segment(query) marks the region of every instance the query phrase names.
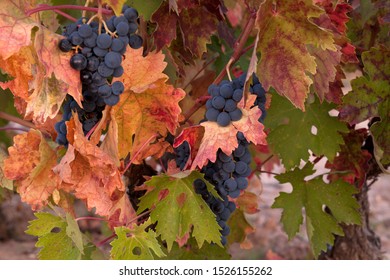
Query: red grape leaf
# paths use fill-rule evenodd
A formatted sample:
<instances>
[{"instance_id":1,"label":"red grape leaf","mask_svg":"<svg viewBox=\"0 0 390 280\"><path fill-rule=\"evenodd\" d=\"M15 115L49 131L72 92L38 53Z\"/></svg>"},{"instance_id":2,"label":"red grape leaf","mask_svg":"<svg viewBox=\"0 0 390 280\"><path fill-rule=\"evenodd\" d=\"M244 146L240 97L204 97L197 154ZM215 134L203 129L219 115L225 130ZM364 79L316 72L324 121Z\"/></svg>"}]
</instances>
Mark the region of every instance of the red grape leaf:
<instances>
[{"instance_id":1,"label":"red grape leaf","mask_svg":"<svg viewBox=\"0 0 390 280\"><path fill-rule=\"evenodd\" d=\"M322 103L324 100L331 101L333 97L327 98L330 90L330 83L335 81L337 71L336 66L340 64L341 52L339 51L323 50L318 48L314 48L311 46L309 46L309 51L315 58L317 66L317 71L314 75L313 80L314 84L313 82L314 90Z\"/></svg>"},{"instance_id":2,"label":"red grape leaf","mask_svg":"<svg viewBox=\"0 0 390 280\"><path fill-rule=\"evenodd\" d=\"M84 135L81 124L78 120L77 114L74 114L72 119L67 122L68 138L69 143L68 148L66 153L54 170L60 177L62 181L61 188L68 192L73 193L78 198L85 201L89 209L95 208L96 214L103 216L109 216L114 214L120 200L125 195L126 189L121 179L121 175L116 165L110 157L97 146L89 141ZM122 217L125 214L121 213Z\"/></svg>"},{"instance_id":3,"label":"red grape leaf","mask_svg":"<svg viewBox=\"0 0 390 280\"><path fill-rule=\"evenodd\" d=\"M308 44L318 47L322 49L336 50L333 39L333 34L319 27L308 19L322 16L323 10L313 4L312 0L297 1L293 0L266 0L260 7L257 14L257 26L260 31L260 38L257 50L261 52L260 62L258 65L257 72L264 88L268 91L271 86L280 94L286 97L297 107L304 111L304 103L310 86L313 82L307 74L316 74L316 67L315 58L311 56L306 46Z\"/></svg>"},{"instance_id":4,"label":"red grape leaf","mask_svg":"<svg viewBox=\"0 0 390 280\"><path fill-rule=\"evenodd\" d=\"M2 0L0 3L0 58L5 60L21 50L22 48L31 44L31 32L33 28L39 26L37 22L36 22L25 14L25 10L28 4L22 1Z\"/></svg>"},{"instance_id":5,"label":"red grape leaf","mask_svg":"<svg viewBox=\"0 0 390 280\"><path fill-rule=\"evenodd\" d=\"M212 1L199 1L198 3L194 1L179 1L173 5L167 2L162 4L158 10L152 15L152 21L158 25L153 35L157 50L161 50L166 45L171 45L172 41L177 38L176 32L179 32L179 39L183 42L183 46L194 56L200 57L203 53L207 51L206 44L211 42L210 36L217 30L217 28L219 13L219 9L215 9L220 5L219 1L214 0ZM174 11L171 10L172 7Z\"/></svg>"},{"instance_id":6,"label":"red grape leaf","mask_svg":"<svg viewBox=\"0 0 390 280\"><path fill-rule=\"evenodd\" d=\"M359 61L356 55L354 46L350 44L350 40L346 35L346 24L349 19L347 13L351 11L352 7L346 3L332 3L332 1L327 0L323 1L315 1L326 10L326 14L321 15L318 19L313 20L316 24L322 27L332 31L335 39L336 44L341 47L341 60L345 63L358 63Z\"/></svg>"},{"instance_id":7,"label":"red grape leaf","mask_svg":"<svg viewBox=\"0 0 390 280\"><path fill-rule=\"evenodd\" d=\"M58 187L59 181L59 177L51 170L57 163L57 157L56 153L46 141L41 133L35 130L31 130L27 133L18 135L14 137L14 145L9 148L9 157L4 160L4 173L7 178L15 181L17 187L17 191L20 195L22 200L30 205L34 211L41 209L48 201L53 192Z\"/></svg>"},{"instance_id":8,"label":"red grape leaf","mask_svg":"<svg viewBox=\"0 0 390 280\"><path fill-rule=\"evenodd\" d=\"M326 0L322 0L320 1L316 0L315 3L324 8L329 19L331 24L326 27L335 31L336 31L341 34L345 34L345 33L347 29L346 24L349 20L350 19L347 14L354 9L352 7L350 4L346 3L332 3L336 1Z\"/></svg>"},{"instance_id":9,"label":"red grape leaf","mask_svg":"<svg viewBox=\"0 0 390 280\"><path fill-rule=\"evenodd\" d=\"M342 102L343 93L342 89L344 86L342 79L346 78L344 73L340 65L339 64L336 68L336 76L334 81L330 83L329 84L329 91L327 95L326 96L326 100L330 102L332 102L336 104L341 104Z\"/></svg>"},{"instance_id":10,"label":"red grape leaf","mask_svg":"<svg viewBox=\"0 0 390 280\"><path fill-rule=\"evenodd\" d=\"M327 162L325 167L331 169L331 172L344 171L351 171L346 174L334 173L328 174L328 179L332 182L336 181L340 178L349 183L354 184L357 180L359 188L363 186L366 177L366 173L369 168L368 162L371 158L371 154L366 150L362 150L361 148L368 134L366 129L361 129L357 130L352 130L348 133L342 133L344 140L345 144L341 145L341 149L337 156L334 159L333 163Z\"/></svg>"},{"instance_id":11,"label":"red grape leaf","mask_svg":"<svg viewBox=\"0 0 390 280\"><path fill-rule=\"evenodd\" d=\"M195 9L187 9L183 10L180 14L179 20L180 28L182 32L184 42L184 46L189 49L194 56L200 57L203 53L207 51L206 43L211 43L211 36L217 29L218 20L214 15L207 10L202 7L204 6L200 6Z\"/></svg>"},{"instance_id":12,"label":"red grape leaf","mask_svg":"<svg viewBox=\"0 0 390 280\"><path fill-rule=\"evenodd\" d=\"M170 46L171 42L176 39L176 34L178 17L177 13L175 13L168 7L168 3L164 2L156 12L152 16L151 21L157 23L157 28L153 35L156 47L158 51L162 49L165 45Z\"/></svg>"},{"instance_id":13,"label":"red grape leaf","mask_svg":"<svg viewBox=\"0 0 390 280\"><path fill-rule=\"evenodd\" d=\"M202 168L208 161L215 162L218 149L221 149L225 154L230 155L234 149L238 147L238 143L236 135L240 131L242 132L247 140L255 144L266 144L266 136L263 124L258 121L261 115L261 112L257 106L251 108L256 98L256 95L250 95L247 100L244 109L242 100L238 105L243 114L242 118L238 121L231 122L227 127L221 127L215 122L206 121L200 124L205 128L204 135L200 145L199 150L192 164L191 169L195 169L197 167Z\"/></svg>"}]
</instances>

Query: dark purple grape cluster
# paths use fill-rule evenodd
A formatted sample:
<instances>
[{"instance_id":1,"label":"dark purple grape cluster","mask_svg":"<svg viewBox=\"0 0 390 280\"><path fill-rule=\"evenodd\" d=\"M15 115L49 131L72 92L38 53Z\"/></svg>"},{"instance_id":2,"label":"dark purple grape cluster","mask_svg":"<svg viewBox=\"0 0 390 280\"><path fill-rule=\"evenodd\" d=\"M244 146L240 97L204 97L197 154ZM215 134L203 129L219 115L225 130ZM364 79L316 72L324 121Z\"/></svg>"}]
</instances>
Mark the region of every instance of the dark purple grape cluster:
<instances>
[{"instance_id":1,"label":"dark purple grape cluster","mask_svg":"<svg viewBox=\"0 0 390 280\"><path fill-rule=\"evenodd\" d=\"M193 184L195 189L195 192L201 195L203 199L208 205L215 215L218 223L221 228L220 232L221 234L221 242L224 246L227 242L227 237L230 232L230 228L227 224L227 220L228 220L231 214L236 208L235 203L226 199L220 200L214 197L207 189L207 187L204 181L200 179L196 179Z\"/></svg>"},{"instance_id":2,"label":"dark purple grape cluster","mask_svg":"<svg viewBox=\"0 0 390 280\"><path fill-rule=\"evenodd\" d=\"M82 108L72 99L70 102L72 103L71 110L76 110L83 125L83 129L85 134L93 128L101 118L104 109L106 105L113 106L119 102L119 97L125 90L123 83L119 81L113 82L113 78L121 77L124 71L122 65L122 57L125 52L128 45L135 49L140 48L144 42L139 35L135 34L138 28L138 11L124 4L121 16L112 16L99 31L99 23L94 21L88 23L88 18L80 18L78 22L67 25L64 30L63 35L66 37L59 42L59 48L64 52L75 51L70 60L71 67L80 72L80 79L82 83ZM61 131L57 130L59 137L57 142L61 144L68 143L63 138ZM65 118L66 112L64 107L64 119L60 122L70 120Z\"/></svg>"},{"instance_id":3,"label":"dark purple grape cluster","mask_svg":"<svg viewBox=\"0 0 390 280\"><path fill-rule=\"evenodd\" d=\"M258 106L262 113L261 118L260 116L259 122L263 123L265 118L267 114L265 106L266 104L266 92L259 80L257 76L254 73L252 76L252 83L250 86L250 91L251 93L256 95L257 97L254 104L256 106Z\"/></svg>"},{"instance_id":4,"label":"dark purple grape cluster","mask_svg":"<svg viewBox=\"0 0 390 280\"><path fill-rule=\"evenodd\" d=\"M190 154L190 147L187 141L185 141L185 142L176 148L174 149L175 155L176 165L182 170L183 170L189 158Z\"/></svg>"},{"instance_id":5,"label":"dark purple grape cluster","mask_svg":"<svg viewBox=\"0 0 390 280\"><path fill-rule=\"evenodd\" d=\"M206 114L205 116L208 121L213 121L217 122L219 126L225 127L229 125L232 121L236 121L240 120L242 116L242 112L237 106L238 102L242 99L243 95L243 89L245 82L245 76L242 76L231 81L225 80L218 85L213 84L208 87L208 92L211 97L206 103Z\"/></svg>"},{"instance_id":6,"label":"dark purple grape cluster","mask_svg":"<svg viewBox=\"0 0 390 280\"><path fill-rule=\"evenodd\" d=\"M236 208L235 203L230 200L239 197L240 193L248 187L248 177L252 171L250 167L251 159L251 155L249 149L249 143L242 132L237 133L238 146L230 156L218 149L216 162L210 162L202 169L205 179L212 184L222 200L216 198L208 192L205 182L200 179L194 180L194 186L196 193L200 194L205 201L216 216L218 223L221 228L221 242L224 246L227 242L226 236L231 232L227 222L232 213ZM243 98L243 89L245 82L246 72L239 77L235 79L231 82L227 81L223 81L218 85L211 85L208 90L211 97L206 104L206 119L209 121L215 121L221 126L225 126L229 125L231 121L235 121L240 119L242 115L241 109L237 108L237 103ZM259 122L263 122L266 115L265 105L266 101L265 91L255 74L253 74L249 92L257 96L253 106L258 106L262 112ZM177 166L183 169L188 159L190 149L183 144L175 149ZM239 117L235 118L236 114L239 110ZM185 154L188 149L188 155Z\"/></svg>"}]
</instances>

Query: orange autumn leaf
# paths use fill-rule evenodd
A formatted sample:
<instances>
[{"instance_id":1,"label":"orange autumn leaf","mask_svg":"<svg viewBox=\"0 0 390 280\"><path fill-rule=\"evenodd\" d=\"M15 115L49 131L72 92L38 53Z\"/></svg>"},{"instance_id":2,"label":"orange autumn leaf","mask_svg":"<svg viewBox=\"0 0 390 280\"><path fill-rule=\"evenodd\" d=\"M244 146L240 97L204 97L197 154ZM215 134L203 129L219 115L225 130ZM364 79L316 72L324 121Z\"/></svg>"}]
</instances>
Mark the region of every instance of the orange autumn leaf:
<instances>
[{"instance_id":1,"label":"orange autumn leaf","mask_svg":"<svg viewBox=\"0 0 390 280\"><path fill-rule=\"evenodd\" d=\"M160 80L166 81L169 78L162 72L168 64L164 61L165 55L161 52L150 52L147 56L143 57L143 49L133 49L128 47L123 61L122 66L126 70L121 78L115 79L122 81L126 89L136 93L140 93L143 92L149 88L155 88L154 83Z\"/></svg>"},{"instance_id":2,"label":"orange autumn leaf","mask_svg":"<svg viewBox=\"0 0 390 280\"><path fill-rule=\"evenodd\" d=\"M24 10L27 3L23 3L22 1L2 0L0 3L0 58L5 60L17 53L24 47L30 45L32 29L38 26L38 23L31 18L26 15Z\"/></svg>"},{"instance_id":3,"label":"orange autumn leaf","mask_svg":"<svg viewBox=\"0 0 390 280\"><path fill-rule=\"evenodd\" d=\"M81 83L79 77L79 72L71 68L69 62L71 54L61 52L58 47L58 42L62 37L42 28L36 32L34 45L24 47L17 53L5 60L0 59L1 66L4 71L14 78L10 81L2 83L0 85L3 89L9 88L14 95L20 97L27 103L26 112L26 116L31 115L35 123L41 124L45 123L48 118L52 119L56 116L67 93L73 96L77 102L81 104Z\"/></svg>"},{"instance_id":4,"label":"orange autumn leaf","mask_svg":"<svg viewBox=\"0 0 390 280\"><path fill-rule=\"evenodd\" d=\"M200 124L206 129L197 154L192 164L191 169L195 169L197 167L201 168L206 165L208 161L215 162L218 149L221 149L225 154L230 155L234 149L238 148L238 141L236 136L239 131L243 133L246 139L256 145L261 144L266 145L266 135L264 131L264 126L257 120L261 117L261 112L257 106L250 108L253 106L256 96L250 95L247 99L245 107L243 107L243 102L239 102L238 106L241 110L243 114L241 120L232 122L226 127L221 127L215 122L207 121Z\"/></svg>"},{"instance_id":5,"label":"orange autumn leaf","mask_svg":"<svg viewBox=\"0 0 390 280\"><path fill-rule=\"evenodd\" d=\"M17 186L17 191L20 195L22 200L30 205L34 211L40 209L47 204L50 197L59 184L59 179L51 169L57 164L57 157L56 153L46 141L40 132L35 130L31 130L27 133L15 136L14 141L14 146L9 148L9 157L4 160L4 173L7 178L13 180Z\"/></svg>"},{"instance_id":6,"label":"orange autumn leaf","mask_svg":"<svg viewBox=\"0 0 390 280\"><path fill-rule=\"evenodd\" d=\"M74 193L77 198L85 201L89 209L95 208L96 214L103 216L110 216L112 213L112 209L116 204L125 194L125 186L121 179L121 175L115 163L110 156L105 153L93 143L90 142L84 135L81 124L78 119L77 114L67 123L69 145L66 153L59 164L55 167L55 171L60 177L62 181L61 188L68 192Z\"/></svg>"},{"instance_id":7,"label":"orange autumn leaf","mask_svg":"<svg viewBox=\"0 0 390 280\"><path fill-rule=\"evenodd\" d=\"M179 102L184 97L185 93L182 89L176 89L172 86L165 83L165 79L161 79L148 86L146 90L140 93L128 90L121 95L120 102L112 108L111 117L117 123L117 135L119 158L125 158L129 153L132 155L142 150L142 156L137 156L136 163L148 156L158 153L157 156L161 156L162 154L169 145L160 143L155 144L161 147L157 149L150 145L147 149L141 149L145 143L149 141L151 137L157 133L164 137L169 133L175 134L175 130L179 125L179 117L181 113Z\"/></svg>"}]
</instances>

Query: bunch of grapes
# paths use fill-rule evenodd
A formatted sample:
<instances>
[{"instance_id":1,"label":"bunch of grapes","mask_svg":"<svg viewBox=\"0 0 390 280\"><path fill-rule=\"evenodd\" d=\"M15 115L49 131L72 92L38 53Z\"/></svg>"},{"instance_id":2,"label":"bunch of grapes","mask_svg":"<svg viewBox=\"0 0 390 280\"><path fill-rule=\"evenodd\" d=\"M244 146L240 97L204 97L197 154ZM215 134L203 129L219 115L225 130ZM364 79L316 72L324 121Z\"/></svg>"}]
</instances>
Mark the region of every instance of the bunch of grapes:
<instances>
[{"instance_id":1,"label":"bunch of grapes","mask_svg":"<svg viewBox=\"0 0 390 280\"><path fill-rule=\"evenodd\" d=\"M242 112L237 106L238 102L242 99L243 95L243 89L245 82L245 74L231 81L224 80L218 85L213 84L208 88L208 92L211 97L206 103L206 120L211 121L217 122L219 126L225 127L229 125L232 121L236 121L240 120L242 116Z\"/></svg>"},{"instance_id":2,"label":"bunch of grapes","mask_svg":"<svg viewBox=\"0 0 390 280\"><path fill-rule=\"evenodd\" d=\"M215 188L222 200L218 200L208 192L204 182L201 180L194 181L194 185L196 192L200 194L214 213L221 228L221 242L225 245L227 241L226 238L230 231L227 221L236 207L234 202L230 200L239 197L242 190L246 189L248 185L248 177L251 173L250 162L251 164L251 155L249 149L249 143L241 131L237 133L238 146L229 156L220 150L217 153L217 158L215 162L210 162L201 170L205 175L205 179L211 183ZM230 82L228 81L223 81L218 85L211 85L207 91L213 97L206 102L206 119L209 121L215 121L222 127L229 125L231 121L241 120L242 112L237 106L243 96L243 89L245 82L246 72L239 77ZM266 115L265 105L266 101L265 91L258 79L256 75L253 74L249 92L256 95L256 99L253 106L258 106L262 112L259 122L263 122ZM184 156L180 156L181 162ZM182 147L180 151L185 150Z\"/></svg>"},{"instance_id":3,"label":"bunch of grapes","mask_svg":"<svg viewBox=\"0 0 390 280\"><path fill-rule=\"evenodd\" d=\"M194 184L195 192L201 195L204 201L205 201L216 216L216 220L221 228L220 232L221 234L221 242L224 246L227 242L227 237L230 232L230 228L227 224L227 220L228 220L231 214L236 208L235 203L226 199L220 200L214 197L207 189L207 187L204 181L200 179L195 179Z\"/></svg>"},{"instance_id":4,"label":"bunch of grapes","mask_svg":"<svg viewBox=\"0 0 390 280\"><path fill-rule=\"evenodd\" d=\"M175 155L176 165L182 170L184 169L185 165L187 162L190 155L190 147L187 141L185 141L185 142L176 148L174 149Z\"/></svg>"},{"instance_id":5,"label":"bunch of grapes","mask_svg":"<svg viewBox=\"0 0 390 280\"><path fill-rule=\"evenodd\" d=\"M257 96L254 105L259 107L262 113L259 122L263 123L267 113L265 108L266 104L266 92L259 80L257 76L254 73L252 76L252 84L250 85L250 89L249 91Z\"/></svg>"},{"instance_id":6,"label":"bunch of grapes","mask_svg":"<svg viewBox=\"0 0 390 280\"><path fill-rule=\"evenodd\" d=\"M99 31L99 22L89 22L87 18L81 18L77 22L66 26L62 35L66 37L59 42L59 47L61 51L66 52L72 51L74 52L70 60L71 67L80 72L80 79L82 83L82 108L69 95L65 104L69 104L70 109L78 112L79 118L83 125L83 130L86 135L98 122L102 118L102 113L106 105L113 106L119 102L119 95L124 92L124 86L122 82L118 81L113 82L113 78L121 77L124 71L122 65L122 57L125 52L128 45L135 49L140 48L144 42L139 35L135 34L138 28L138 11L126 5L122 8L122 15L118 16L113 16L104 23ZM63 145L67 145L66 134L66 127L64 123L70 119L71 115L67 112L68 108L64 106L63 120L56 127L63 129L57 129L58 135L57 142Z\"/></svg>"}]
</instances>

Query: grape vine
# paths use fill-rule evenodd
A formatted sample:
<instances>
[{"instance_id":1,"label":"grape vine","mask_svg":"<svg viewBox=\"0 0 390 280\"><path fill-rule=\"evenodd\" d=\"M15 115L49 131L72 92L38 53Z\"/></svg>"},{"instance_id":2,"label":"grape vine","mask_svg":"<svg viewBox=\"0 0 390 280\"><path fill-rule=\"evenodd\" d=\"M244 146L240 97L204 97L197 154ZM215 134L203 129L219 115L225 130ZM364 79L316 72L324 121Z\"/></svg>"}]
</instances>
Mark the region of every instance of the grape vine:
<instances>
[{"instance_id":1,"label":"grape vine","mask_svg":"<svg viewBox=\"0 0 390 280\"><path fill-rule=\"evenodd\" d=\"M382 1L371 1L365 6L344 1L260 1L156 1L146 6L135 0L131 7L122 1L87 0L84 6L74 0L64 5L52 5L50 0L32 7L28 0L0 2L0 69L0 104L6 104L0 111L0 186L17 194L34 211L36 219L30 222L27 233L38 238L39 258L78 259L108 256L112 259L144 259L185 258L191 250L198 257L229 258L229 247L235 242L246 248L251 247L250 234L256 229L247 221L247 215L258 213L261 175L266 172L282 183L291 183L291 193L280 193L271 207L282 209L281 223L290 239L297 235L304 220L313 258L336 251L347 225L366 233L371 232L360 207L366 206L360 199L369 181L387 172L390 164L388 122L390 46L388 39L388 10ZM84 220L99 221L109 232L96 241L79 228ZM88 210L88 216L78 216L76 201L81 201ZM354 74L349 93L343 86L345 74ZM314 175L317 169L325 169L326 180ZM367 238L357 243L362 244L376 238ZM280 174L274 170L275 166L283 167ZM57 254L57 248L67 248Z\"/></svg>"}]
</instances>

